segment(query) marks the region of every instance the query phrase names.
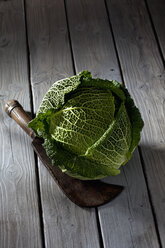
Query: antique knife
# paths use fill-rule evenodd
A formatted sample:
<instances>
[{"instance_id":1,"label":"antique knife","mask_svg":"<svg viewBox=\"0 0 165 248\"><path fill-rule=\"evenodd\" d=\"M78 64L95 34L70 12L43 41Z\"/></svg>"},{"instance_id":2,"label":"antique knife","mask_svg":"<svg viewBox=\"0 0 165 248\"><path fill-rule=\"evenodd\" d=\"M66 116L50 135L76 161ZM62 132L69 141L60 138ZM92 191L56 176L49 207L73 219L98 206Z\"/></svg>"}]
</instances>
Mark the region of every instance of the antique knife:
<instances>
[{"instance_id":1,"label":"antique knife","mask_svg":"<svg viewBox=\"0 0 165 248\"><path fill-rule=\"evenodd\" d=\"M119 194L123 190L123 186L108 184L98 180L86 181L73 178L62 172L58 166L52 166L51 161L47 155L42 145L43 139L37 137L32 129L28 128L28 124L31 118L23 109L19 102L15 100L9 100L5 105L5 112L18 123L23 130L33 139L32 144L35 151L52 176L55 180L58 185L68 198L73 202L78 205L82 207L94 207L102 205L110 201Z\"/></svg>"}]
</instances>

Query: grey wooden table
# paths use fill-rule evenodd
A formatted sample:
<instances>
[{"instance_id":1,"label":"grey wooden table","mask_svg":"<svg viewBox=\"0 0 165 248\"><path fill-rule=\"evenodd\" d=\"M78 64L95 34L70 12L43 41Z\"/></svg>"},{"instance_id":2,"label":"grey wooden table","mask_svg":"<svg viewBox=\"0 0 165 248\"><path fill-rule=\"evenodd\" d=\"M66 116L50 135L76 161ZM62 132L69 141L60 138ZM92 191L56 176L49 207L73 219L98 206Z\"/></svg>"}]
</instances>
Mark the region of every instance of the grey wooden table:
<instances>
[{"instance_id":1,"label":"grey wooden table","mask_svg":"<svg viewBox=\"0 0 165 248\"><path fill-rule=\"evenodd\" d=\"M1 105L0 118L0 248L38 248L43 247L54 248L165 248L165 89L165 75L164 70L165 60L165 0L159 0L89 0L0 0L0 101ZM96 209L83 209L71 203L59 189L46 169L35 156L30 144L30 140L17 125L4 112L4 103L8 100L13 98L19 100L26 110L35 113L45 93L56 80L70 76L85 69L91 71L93 76L121 81L126 85L140 110L145 123L140 145L136 150L131 160L123 169L119 177L108 177L105 181L126 186L124 192L110 203Z\"/></svg>"}]
</instances>

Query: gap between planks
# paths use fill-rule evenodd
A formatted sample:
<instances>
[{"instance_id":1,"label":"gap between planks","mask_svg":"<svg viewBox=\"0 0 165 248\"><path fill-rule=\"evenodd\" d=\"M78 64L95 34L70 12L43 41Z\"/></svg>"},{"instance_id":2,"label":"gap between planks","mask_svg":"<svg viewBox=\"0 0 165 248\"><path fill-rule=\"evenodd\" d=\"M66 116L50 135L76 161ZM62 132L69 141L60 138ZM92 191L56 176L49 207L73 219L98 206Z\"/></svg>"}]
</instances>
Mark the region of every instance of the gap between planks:
<instances>
[{"instance_id":1,"label":"gap between planks","mask_svg":"<svg viewBox=\"0 0 165 248\"><path fill-rule=\"evenodd\" d=\"M163 55L163 51L162 51L160 43L156 29L154 24L150 9L149 10L149 5L147 1L148 0L144 0L148 14L150 21L151 25L155 38L157 44L161 59L162 59L162 62L165 68L165 59Z\"/></svg>"},{"instance_id":2,"label":"gap between planks","mask_svg":"<svg viewBox=\"0 0 165 248\"><path fill-rule=\"evenodd\" d=\"M25 0L23 0L24 16L25 34L26 45L27 61L28 80L29 82L29 92L30 100L31 114L32 120L35 116L34 114L33 97L31 80L31 70L30 55L30 51L28 39L27 19L26 14L26 4ZM40 181L38 167L38 160L37 156L35 152L32 153L34 153L35 169L36 181L36 185L38 197L38 202L39 216L41 235L42 247L45 248L45 241L44 228L43 217L43 213L41 197Z\"/></svg>"}]
</instances>

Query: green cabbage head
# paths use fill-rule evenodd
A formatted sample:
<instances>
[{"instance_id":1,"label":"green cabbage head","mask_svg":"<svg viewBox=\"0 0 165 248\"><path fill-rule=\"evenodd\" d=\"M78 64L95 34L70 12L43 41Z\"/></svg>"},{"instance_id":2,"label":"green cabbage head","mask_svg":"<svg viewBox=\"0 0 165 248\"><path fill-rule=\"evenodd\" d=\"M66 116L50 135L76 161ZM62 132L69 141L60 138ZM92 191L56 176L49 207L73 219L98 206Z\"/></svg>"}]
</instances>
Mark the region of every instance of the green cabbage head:
<instances>
[{"instance_id":1,"label":"green cabbage head","mask_svg":"<svg viewBox=\"0 0 165 248\"><path fill-rule=\"evenodd\" d=\"M129 160L135 148L138 144L140 139L140 133L143 127L143 122L140 114L129 94L126 88L121 84L115 81L110 81L97 78L92 78L91 73L85 71L74 76L55 82L46 94L42 101L36 116L29 124L38 136L44 138L44 147L48 156L50 157L54 166L59 166L63 172L73 177L84 180L97 179L112 175L118 175L120 172L119 168Z\"/></svg>"}]
</instances>

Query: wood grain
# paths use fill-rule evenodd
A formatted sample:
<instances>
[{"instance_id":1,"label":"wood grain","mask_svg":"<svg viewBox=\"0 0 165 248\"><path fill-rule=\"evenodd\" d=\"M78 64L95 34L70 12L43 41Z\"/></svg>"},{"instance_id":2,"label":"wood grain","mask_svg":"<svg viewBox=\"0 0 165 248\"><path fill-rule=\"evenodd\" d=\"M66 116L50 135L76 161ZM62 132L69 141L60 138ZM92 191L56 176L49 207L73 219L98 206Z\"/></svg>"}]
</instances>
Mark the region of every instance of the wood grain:
<instances>
[{"instance_id":1,"label":"wood grain","mask_svg":"<svg viewBox=\"0 0 165 248\"><path fill-rule=\"evenodd\" d=\"M157 221L162 247L165 247L165 238L164 234L165 226L165 219L164 215L165 203L164 199L165 189L164 179L165 171L164 163L165 157L165 129L164 106L164 102L165 90L164 86L165 78L164 69L157 45L145 6L143 1L122 1L116 0L114 1L108 1L109 11L117 48L122 69L124 79L128 88L141 111L145 125L142 135L141 148L148 183L152 201Z\"/></svg>"},{"instance_id":2,"label":"wood grain","mask_svg":"<svg viewBox=\"0 0 165 248\"><path fill-rule=\"evenodd\" d=\"M31 65L31 71L32 87L34 99L34 107L36 111L45 93L56 80L73 75L72 60L70 50L64 8L63 0L52 1L36 0L37 1L29 0L26 3L26 7L28 31ZM49 173L39 161L39 167L40 181L43 216L46 247L50 248L59 247L70 248L81 247L96 248L100 247L99 242L95 211L94 209L82 209L74 204L62 193Z\"/></svg>"},{"instance_id":3,"label":"wood grain","mask_svg":"<svg viewBox=\"0 0 165 248\"><path fill-rule=\"evenodd\" d=\"M110 33L110 29L108 23L107 15L105 11L105 7L103 1L88 1L86 0L82 1L66 0L67 6L69 23L71 34L71 39L76 69L77 72L84 70L88 70L92 72L94 77L108 78L117 80L121 82L120 72L117 61L116 57L112 38Z\"/></svg>"},{"instance_id":4,"label":"wood grain","mask_svg":"<svg viewBox=\"0 0 165 248\"><path fill-rule=\"evenodd\" d=\"M151 15L151 16L155 29L160 45L164 58L165 61L165 31L164 27L165 19L165 1L163 0L147 0L148 5Z\"/></svg>"},{"instance_id":5,"label":"wood grain","mask_svg":"<svg viewBox=\"0 0 165 248\"><path fill-rule=\"evenodd\" d=\"M0 144L0 226L0 248L6 248L11 247L16 248L25 247L29 248L36 247L42 247L41 242L40 226L38 204L38 198L36 186L36 181L34 155L30 143L30 139L21 130L14 121L9 118L4 111L4 105L7 100L14 98L18 99L28 111L30 110L28 78L26 48L25 33L23 9L23 2L19 0L7 1L0 2Z\"/></svg>"},{"instance_id":6,"label":"wood grain","mask_svg":"<svg viewBox=\"0 0 165 248\"><path fill-rule=\"evenodd\" d=\"M159 247L153 218L144 177L138 151L136 151L132 159L119 176L115 177L110 177L106 180L113 183L125 185L126 189L122 194L112 202L98 209L102 235L103 235L103 239L104 247L109 248L114 248L137 247L141 248L152 247L152 248ZM121 81L120 71L118 65L113 42L106 12L104 1L97 0L93 1L88 1L76 0L78 1L67 0L68 17L73 51L77 72L86 69L90 70L94 76L117 80ZM127 56L125 56L124 61L127 61Z\"/></svg>"}]
</instances>

